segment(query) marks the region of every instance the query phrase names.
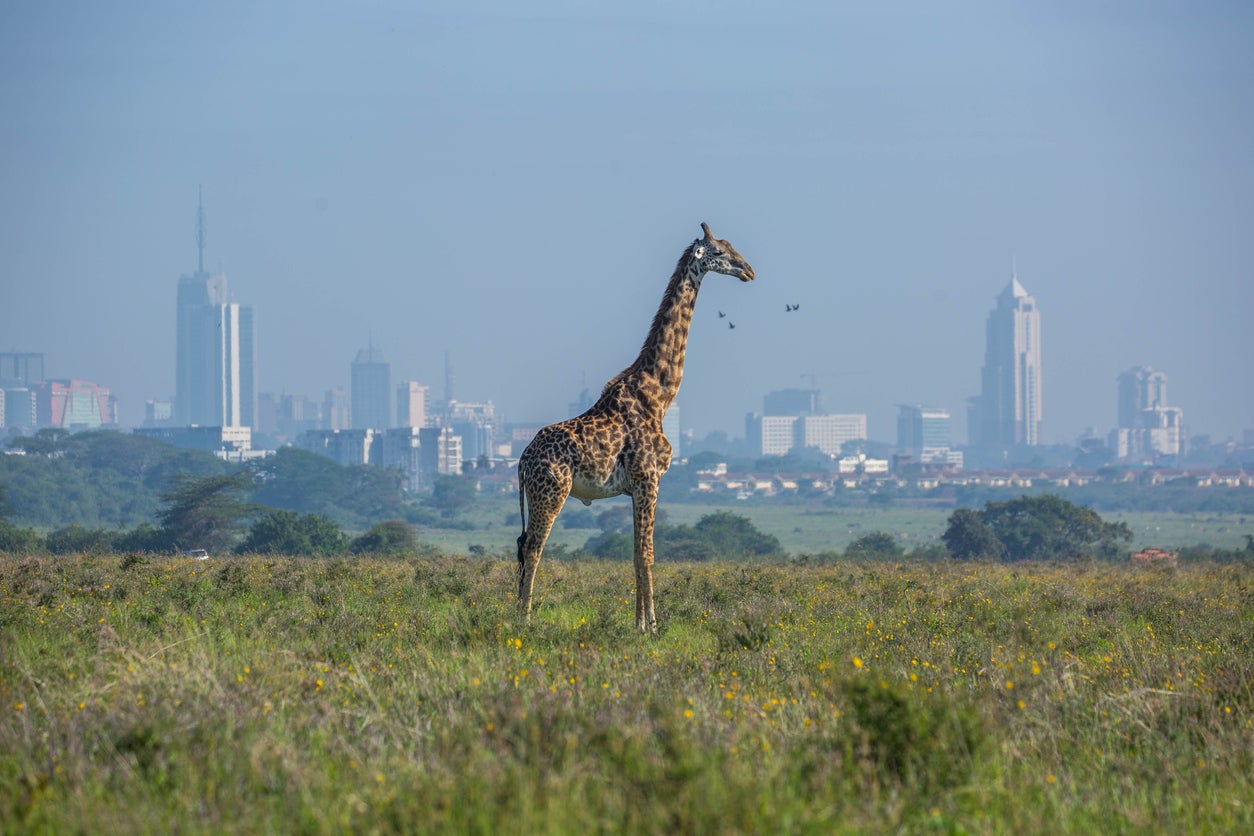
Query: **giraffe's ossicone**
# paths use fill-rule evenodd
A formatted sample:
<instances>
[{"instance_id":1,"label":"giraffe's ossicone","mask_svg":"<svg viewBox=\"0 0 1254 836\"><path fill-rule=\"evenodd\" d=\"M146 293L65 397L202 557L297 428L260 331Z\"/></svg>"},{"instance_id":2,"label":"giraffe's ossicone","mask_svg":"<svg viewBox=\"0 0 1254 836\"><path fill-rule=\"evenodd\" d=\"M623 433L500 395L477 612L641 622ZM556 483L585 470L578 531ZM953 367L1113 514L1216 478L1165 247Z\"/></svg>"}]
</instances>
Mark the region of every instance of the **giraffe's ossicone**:
<instances>
[{"instance_id":1,"label":"giraffe's ossicone","mask_svg":"<svg viewBox=\"0 0 1254 836\"><path fill-rule=\"evenodd\" d=\"M703 235L684 250L670 280L637 360L606 384L597 402L582 415L542 428L523 452L518 464L520 506L524 529L518 540L519 581L518 604L520 615L529 618L536 571L549 533L567 498L573 496L588 505L592 500L626 494L632 498L636 581L636 625L641 630L655 630L652 572L654 523L659 482L669 466L672 450L662 431L663 416L679 390L693 309L704 274L712 272L752 281L755 272L728 241L715 238L707 225L702 223Z\"/></svg>"}]
</instances>

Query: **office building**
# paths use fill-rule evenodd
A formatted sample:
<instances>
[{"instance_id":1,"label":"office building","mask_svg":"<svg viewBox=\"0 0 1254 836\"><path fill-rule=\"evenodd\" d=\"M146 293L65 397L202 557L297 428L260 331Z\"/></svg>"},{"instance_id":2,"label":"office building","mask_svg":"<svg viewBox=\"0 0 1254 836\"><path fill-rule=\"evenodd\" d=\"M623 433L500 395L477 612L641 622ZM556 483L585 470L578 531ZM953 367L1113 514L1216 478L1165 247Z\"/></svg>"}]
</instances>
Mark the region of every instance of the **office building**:
<instances>
[{"instance_id":1,"label":"office building","mask_svg":"<svg viewBox=\"0 0 1254 836\"><path fill-rule=\"evenodd\" d=\"M1040 317L1036 302L1013 275L1010 283L997 298L996 306L987 318L985 359L982 371L980 396L972 399L969 415L969 430L972 444L980 447L1005 449L1019 445L1034 446L1040 443L1042 410L1041 351Z\"/></svg>"},{"instance_id":2,"label":"office building","mask_svg":"<svg viewBox=\"0 0 1254 836\"><path fill-rule=\"evenodd\" d=\"M92 382L72 380L49 380L32 388L36 401L36 422L38 426L71 429L93 429L116 424L116 407L107 388Z\"/></svg>"},{"instance_id":3,"label":"office building","mask_svg":"<svg viewBox=\"0 0 1254 836\"><path fill-rule=\"evenodd\" d=\"M867 419L865 414L823 414L819 415L800 415L793 427L793 446L799 449L816 448L828 456L836 456L840 454L844 445L852 441L865 441L867 437Z\"/></svg>"},{"instance_id":4,"label":"office building","mask_svg":"<svg viewBox=\"0 0 1254 836\"><path fill-rule=\"evenodd\" d=\"M897 448L903 460L928 465L941 465L949 467L961 467L963 463L963 453L952 449L950 415L948 410L918 405L899 405L897 440Z\"/></svg>"},{"instance_id":5,"label":"office building","mask_svg":"<svg viewBox=\"0 0 1254 836\"><path fill-rule=\"evenodd\" d=\"M321 421L321 428L328 430L338 430L347 429L351 427L350 412L350 398L344 387L334 387L326 392L324 397Z\"/></svg>"},{"instance_id":6,"label":"office building","mask_svg":"<svg viewBox=\"0 0 1254 836\"><path fill-rule=\"evenodd\" d=\"M44 354L27 352L0 352L0 388L16 388L27 387L44 382Z\"/></svg>"},{"instance_id":7,"label":"office building","mask_svg":"<svg viewBox=\"0 0 1254 836\"><path fill-rule=\"evenodd\" d=\"M179 424L207 426L254 426L256 419L256 331L253 307L230 302L227 280L224 274L210 274L204 270L205 232L203 206L198 209L197 241L198 245L198 267L195 273L179 276L176 305L176 378L175 417Z\"/></svg>"},{"instance_id":8,"label":"office building","mask_svg":"<svg viewBox=\"0 0 1254 836\"><path fill-rule=\"evenodd\" d=\"M43 353L18 352L0 352L0 426L30 430L38 426L36 401L37 397L36 390L44 381L44 357Z\"/></svg>"},{"instance_id":9,"label":"office building","mask_svg":"<svg viewBox=\"0 0 1254 836\"><path fill-rule=\"evenodd\" d=\"M374 347L372 341L368 347L358 352L351 366L350 389L351 400L350 419L352 429L384 429L390 427L392 420L390 366L380 350Z\"/></svg>"},{"instance_id":10,"label":"office building","mask_svg":"<svg viewBox=\"0 0 1254 836\"><path fill-rule=\"evenodd\" d=\"M865 414L771 415L749 414L746 418L746 440L753 454L764 456L785 455L792 451L813 448L828 456L839 456L845 443L867 439L867 420Z\"/></svg>"},{"instance_id":11,"label":"office building","mask_svg":"<svg viewBox=\"0 0 1254 836\"><path fill-rule=\"evenodd\" d=\"M430 395L429 388L415 381L405 381L397 386L397 426L401 428L421 428L427 426L430 409Z\"/></svg>"},{"instance_id":12,"label":"office building","mask_svg":"<svg viewBox=\"0 0 1254 836\"><path fill-rule=\"evenodd\" d=\"M1139 366L1122 373L1117 379L1117 414L1118 426L1112 435L1111 446L1119 459L1148 460L1163 456L1174 456L1184 452L1185 431L1182 410L1167 404L1167 375L1146 366Z\"/></svg>"}]
</instances>

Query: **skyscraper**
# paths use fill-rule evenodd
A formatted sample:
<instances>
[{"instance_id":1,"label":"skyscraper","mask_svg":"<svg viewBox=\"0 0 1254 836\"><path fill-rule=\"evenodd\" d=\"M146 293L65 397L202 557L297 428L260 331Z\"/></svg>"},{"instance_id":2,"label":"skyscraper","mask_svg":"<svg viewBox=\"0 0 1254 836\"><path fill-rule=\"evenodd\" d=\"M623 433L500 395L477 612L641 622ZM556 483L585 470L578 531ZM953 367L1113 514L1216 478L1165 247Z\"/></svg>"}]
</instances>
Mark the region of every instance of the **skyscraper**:
<instances>
[{"instance_id":1,"label":"skyscraper","mask_svg":"<svg viewBox=\"0 0 1254 836\"><path fill-rule=\"evenodd\" d=\"M914 455L921 461L927 456L939 454L942 450L947 453L951 446L950 435L950 416L948 410L918 405L904 405L899 405L897 440L899 450Z\"/></svg>"},{"instance_id":2,"label":"skyscraper","mask_svg":"<svg viewBox=\"0 0 1254 836\"><path fill-rule=\"evenodd\" d=\"M989 315L986 327L986 348L980 395L973 399L969 416L971 443L977 446L1006 448L1018 445L1034 446L1040 443L1042 404L1040 318L1036 303L1013 274L1010 283L997 298L996 306Z\"/></svg>"},{"instance_id":3,"label":"skyscraper","mask_svg":"<svg viewBox=\"0 0 1254 836\"><path fill-rule=\"evenodd\" d=\"M226 276L220 273L211 275L204 270L205 225L202 203L197 214L198 270L193 274L179 276L176 315L176 385L175 412L178 423L208 426L251 426L255 423L257 394L256 383L255 322L253 307L230 302Z\"/></svg>"},{"instance_id":4,"label":"skyscraper","mask_svg":"<svg viewBox=\"0 0 1254 836\"><path fill-rule=\"evenodd\" d=\"M404 381L397 386L397 427L419 428L426 427L430 400L428 387L416 381Z\"/></svg>"},{"instance_id":5,"label":"skyscraper","mask_svg":"<svg viewBox=\"0 0 1254 836\"><path fill-rule=\"evenodd\" d=\"M390 366L379 350L374 348L371 341L369 347L358 352L351 366L351 399L350 419L353 429L384 429L392 426Z\"/></svg>"},{"instance_id":6,"label":"skyscraper","mask_svg":"<svg viewBox=\"0 0 1254 836\"><path fill-rule=\"evenodd\" d=\"M1183 452L1185 433L1181 408L1167 406L1166 375L1149 367L1138 366L1120 375L1117 380L1117 405L1118 427L1112 435L1112 447L1119 459L1152 459L1159 456L1174 456Z\"/></svg>"}]
</instances>

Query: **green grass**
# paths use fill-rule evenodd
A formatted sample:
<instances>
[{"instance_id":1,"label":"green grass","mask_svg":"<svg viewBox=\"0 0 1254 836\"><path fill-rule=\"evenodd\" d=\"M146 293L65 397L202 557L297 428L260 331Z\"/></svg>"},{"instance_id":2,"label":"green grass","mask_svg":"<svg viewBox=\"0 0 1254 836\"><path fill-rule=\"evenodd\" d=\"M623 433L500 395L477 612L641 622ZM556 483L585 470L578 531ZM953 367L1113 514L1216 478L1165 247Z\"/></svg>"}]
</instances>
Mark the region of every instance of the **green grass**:
<instances>
[{"instance_id":1,"label":"green grass","mask_svg":"<svg viewBox=\"0 0 1254 836\"><path fill-rule=\"evenodd\" d=\"M937 542L945 530L951 509L899 507L827 507L767 501L714 505L691 503L661 503L670 523L693 525L704 515L718 511L729 511L749 518L760 531L778 537L787 552L793 555L841 552L856 538L876 530L895 534L907 552L926 543ZM1179 514L1163 512L1108 512L1101 515L1108 522L1126 521L1135 535L1130 550L1148 547L1176 548L1204 543L1217 548L1235 549L1245 547L1244 534L1254 534L1254 519L1232 514ZM475 531L419 527L420 539L448 553L466 553L471 545L481 545L493 553L513 549L520 527L504 520L519 511L516 498L484 498L478 499L468 517L476 526ZM549 541L568 548L581 547L597 530L564 528L560 516ZM598 513L611 506L608 501L593 503L591 510ZM582 509L582 504L572 500L567 506Z\"/></svg>"},{"instance_id":2,"label":"green grass","mask_svg":"<svg viewBox=\"0 0 1254 836\"><path fill-rule=\"evenodd\" d=\"M658 636L634 633L632 568L624 564L546 561L539 572L534 620L520 625L513 613L513 567L508 559L325 560L257 558L182 560L81 556L0 559L0 824L9 832L740 832L1251 832L1254 814L1254 567L1195 565L1171 571L1134 571L1128 567L964 564L657 565Z\"/></svg>"}]
</instances>

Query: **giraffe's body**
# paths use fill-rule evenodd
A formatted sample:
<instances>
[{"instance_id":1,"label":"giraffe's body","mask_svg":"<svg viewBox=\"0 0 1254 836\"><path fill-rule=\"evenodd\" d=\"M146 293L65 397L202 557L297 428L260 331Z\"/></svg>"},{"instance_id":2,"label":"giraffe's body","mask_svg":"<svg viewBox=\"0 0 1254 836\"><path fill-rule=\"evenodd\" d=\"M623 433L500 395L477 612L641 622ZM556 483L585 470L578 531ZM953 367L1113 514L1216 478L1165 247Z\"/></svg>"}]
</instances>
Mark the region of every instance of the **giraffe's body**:
<instances>
[{"instance_id":1,"label":"giraffe's body","mask_svg":"<svg viewBox=\"0 0 1254 836\"><path fill-rule=\"evenodd\" d=\"M518 540L520 614L529 616L536 569L554 521L569 495L589 504L592 500L626 494L631 496L633 505L637 627L643 630L655 628L652 581L654 519L659 481L670 465L671 448L662 431L662 420L681 383L688 331L702 278L708 272L716 272L751 281L755 272L728 242L714 238L708 227L702 223L704 235L684 251L671 278L637 361L606 384L596 404L580 416L542 428L519 458L519 493L525 528Z\"/></svg>"}]
</instances>

